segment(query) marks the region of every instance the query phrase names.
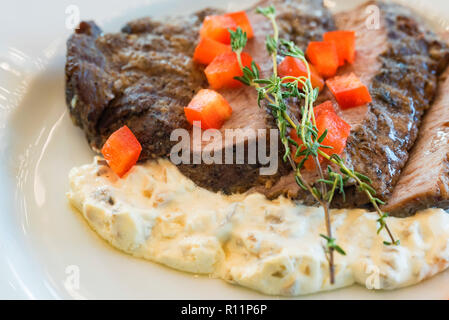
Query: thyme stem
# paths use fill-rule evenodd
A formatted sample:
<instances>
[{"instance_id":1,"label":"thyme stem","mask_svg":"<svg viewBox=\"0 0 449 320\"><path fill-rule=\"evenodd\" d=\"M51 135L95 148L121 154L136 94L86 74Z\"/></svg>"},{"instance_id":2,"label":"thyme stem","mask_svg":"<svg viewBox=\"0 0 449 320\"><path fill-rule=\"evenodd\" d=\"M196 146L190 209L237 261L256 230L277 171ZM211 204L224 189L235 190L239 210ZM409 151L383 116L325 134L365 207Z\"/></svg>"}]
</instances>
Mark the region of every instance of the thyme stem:
<instances>
[{"instance_id":1,"label":"thyme stem","mask_svg":"<svg viewBox=\"0 0 449 320\"><path fill-rule=\"evenodd\" d=\"M337 160L336 160L325 153L321 150L318 150L319 154L324 157L329 161L339 166L343 170L347 172L348 176L354 179L359 186L362 186L363 184L359 177L350 170L348 169L344 163ZM364 192L368 197L371 203L375 209L377 213L381 219L384 217L385 213L379 208L378 203L369 190L365 188L366 189L363 189ZM392 244L398 244L400 243L396 240L387 224L383 226L387 232Z\"/></svg>"},{"instance_id":2,"label":"thyme stem","mask_svg":"<svg viewBox=\"0 0 449 320\"><path fill-rule=\"evenodd\" d=\"M310 78L310 69L308 64L303 55L301 60L302 60L307 69L307 77L301 81L302 83L306 98L304 100L305 104L304 108L308 112L302 116L301 137L303 142L308 140L305 138L306 132L305 133L306 119L310 119L313 118L313 124L316 125L315 122L313 110L313 101L310 96L312 89ZM279 32L275 17L275 12L273 6L268 14L263 14L268 17L271 22L273 29L273 41L275 44L274 48L267 45L271 53L273 64L273 74L275 78L278 78L277 67L277 60L279 40ZM332 232L329 208L329 202L323 201L322 197L318 197L309 183L306 183L306 187L320 204L323 208L325 215L327 235L328 239L332 239ZM332 285L335 282L334 269L334 247L328 247L329 251L329 261L330 281ZM289 125L294 128L298 129L295 123L284 109L278 113L277 119L281 118L286 119ZM288 157L293 169L303 182L304 181L301 177L300 168L296 166L290 155ZM316 156L315 155L314 160L317 165L322 180L324 180L320 164ZM323 195L327 194L326 185L325 183L321 183L321 194ZM279 94L274 94L275 100L275 105L279 106ZM281 81L282 84L283 82L290 77L284 77ZM277 121L279 130L281 130L280 121ZM292 77L292 80L298 82L298 78ZM287 144L284 149L289 150L289 146Z\"/></svg>"},{"instance_id":3,"label":"thyme stem","mask_svg":"<svg viewBox=\"0 0 449 320\"><path fill-rule=\"evenodd\" d=\"M322 135L318 131L314 111L314 103L318 95L318 88L312 88L310 67L302 51L292 42L279 38L279 31L274 6L264 8L258 8L257 12L269 19L273 28L273 36L267 36L266 43L267 50L271 57L273 66L272 75L269 79L261 79L257 65L253 61L251 68L243 65L241 57L242 52L247 42L247 35L240 27L235 31L229 30L231 34L231 47L237 56L237 60L244 76L234 78L245 84L255 88L258 94L258 103L261 107L261 101L267 100L270 107L280 134L280 138L285 150L283 160L289 162L295 174L295 179L300 188L308 191L324 210L326 235L319 235L327 241L325 251L329 266L330 280L332 285L335 281L334 258L334 251L344 255L346 254L343 249L336 244L336 240L332 236L330 208L335 192L339 191L345 199L344 185L351 178L355 181L360 191L365 193L379 216L379 223L378 234L384 227L390 238L391 242L383 241L386 245L394 244L398 245L400 241L395 239L385 220L388 215L381 210L378 204L383 202L374 196L376 191L370 186L371 180L367 177L346 167L344 161L336 154L327 155L322 149L333 149L322 144L327 134L327 129ZM285 56L291 56L298 59L306 66L307 76L294 77L290 76L279 78L277 68L277 59L279 52ZM312 184L303 178L301 171L306 160L312 157L320 178ZM302 102L300 122L288 114L286 98L298 98ZM339 167L341 173L334 172L330 166L327 167L328 174L325 178L319 159L320 156ZM287 134L288 127L294 129L301 142L301 146ZM290 144L296 147L295 159L301 159L297 165L293 159ZM315 186L319 185L319 191Z\"/></svg>"}]
</instances>

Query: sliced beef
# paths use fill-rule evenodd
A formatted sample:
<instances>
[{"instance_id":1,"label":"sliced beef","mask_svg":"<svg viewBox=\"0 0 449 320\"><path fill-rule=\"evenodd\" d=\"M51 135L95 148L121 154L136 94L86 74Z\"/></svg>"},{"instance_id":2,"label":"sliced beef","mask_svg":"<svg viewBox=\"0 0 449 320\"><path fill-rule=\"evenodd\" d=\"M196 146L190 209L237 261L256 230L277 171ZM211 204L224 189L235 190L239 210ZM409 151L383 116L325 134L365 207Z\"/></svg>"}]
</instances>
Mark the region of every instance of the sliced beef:
<instances>
[{"instance_id":1,"label":"sliced beef","mask_svg":"<svg viewBox=\"0 0 449 320\"><path fill-rule=\"evenodd\" d=\"M371 178L373 186L380 198L388 199L408 158L408 153L416 139L421 118L433 101L437 87L437 77L448 63L448 49L411 10L396 4L379 2L369 2L352 11L339 14L334 18L338 29L356 30L356 59L354 64L340 70L339 73L354 72L369 88L373 101L368 105L344 111L340 110L334 100L334 106L340 114L352 127L351 134L348 140L344 156L349 166ZM296 185L292 175L285 177L267 193L272 197L282 193L305 199L308 204L313 202L310 196L302 193ZM366 197L349 186L346 194L347 198L346 202L336 198L335 206L359 206L368 202ZM366 7L375 4L380 10L380 23L378 29L368 29ZM323 100L334 98L326 91L319 99Z\"/></svg>"},{"instance_id":2,"label":"sliced beef","mask_svg":"<svg viewBox=\"0 0 449 320\"><path fill-rule=\"evenodd\" d=\"M147 18L130 22L120 33L105 34L92 22L84 22L67 43L66 86L66 99L74 122L84 130L91 146L96 150L100 149L109 135L125 123L130 128L142 144L143 150L140 160L167 156L176 142L170 141L170 133L177 128L191 128L185 119L183 108L200 88L206 88L207 84L202 67L192 61L193 52L198 40L198 29L205 15L217 11L207 10L186 18L170 19L170 23L157 22ZM210 165L204 163L178 166L181 171L199 185L214 191L222 191L226 193L243 192L256 185L269 187L288 171L288 166L279 159L280 169L275 175L261 176L259 169L263 166L258 161L254 164ZM313 0L261 1L258 6L275 5L279 15L279 24L284 34L304 48L309 41L321 39L323 33L334 28L332 17L319 1ZM249 87L236 90L225 90L221 91L233 108L233 114L220 131L228 129L276 129L272 115L257 106L257 93ZM255 7L248 11L255 31L255 39L249 41L247 49L259 64L263 73L271 72L271 65L265 49L266 34L272 33L271 25L263 16L255 14ZM238 144L221 141L216 153L227 148L236 149ZM201 151L192 144L192 158ZM245 139L243 143L247 155L247 147L251 140Z\"/></svg>"},{"instance_id":3,"label":"sliced beef","mask_svg":"<svg viewBox=\"0 0 449 320\"><path fill-rule=\"evenodd\" d=\"M418 210L430 207L436 207L449 208L449 68L442 77L435 102L424 118L417 141L411 152L409 160L406 165L388 203L383 209L388 212L397 216L405 216L410 215Z\"/></svg>"},{"instance_id":4,"label":"sliced beef","mask_svg":"<svg viewBox=\"0 0 449 320\"><path fill-rule=\"evenodd\" d=\"M260 168L264 166L257 160L254 164L248 164L248 143L258 145L254 140L267 135L266 140L268 150L270 142L268 129L273 129L277 128L272 116L265 108L260 108L257 103L257 94L254 88L248 87L243 87L239 89L223 90L219 91L227 100L233 108L233 114L220 130L224 137L226 129L250 129L254 130L261 129L267 130L260 132L255 136L244 139L245 164L236 164L235 158L232 164L187 164L178 166L180 170L197 184L210 190L228 193L244 192L257 185L263 190L267 190L284 175L291 171L290 165L282 161L280 156L283 152L281 144L278 140L279 150L279 155L277 160L279 168L276 174L268 175L260 175ZM267 35L273 33L271 23L263 16L255 13L255 8L259 6L264 7L273 4L276 9L278 23L283 37L293 41L304 50L310 41L320 40L324 32L335 29L334 23L329 11L325 9L321 1L310 0L302 1L297 0L291 1L277 0L279 1L263 1L247 11L248 15L253 27L255 35L249 42L245 50L250 54L260 67L262 76L269 77L272 72L272 66L271 59L267 53L265 43ZM226 141L220 141L213 150L222 154L223 163L226 148L236 149L236 144L229 145ZM200 154L200 150L194 148L192 152L192 160L195 153ZM202 149L209 143L203 143Z\"/></svg>"},{"instance_id":5,"label":"sliced beef","mask_svg":"<svg viewBox=\"0 0 449 320\"><path fill-rule=\"evenodd\" d=\"M191 61L198 37L198 30L205 15L215 11L207 10L184 18L171 19L168 23L156 22L148 18L130 22L120 33L105 34L92 22L84 22L68 42L66 73L66 99L74 122L84 130L92 148L99 150L109 135L124 124L129 126L143 145L141 160L167 156L175 142L170 141L170 133L177 128L191 128L184 118L183 109L199 89L208 87L202 67ZM374 101L366 106L344 111L340 110L334 100L336 111L353 126L344 156L348 165L370 177L379 197L387 200L393 189L415 140L422 115L432 102L436 92L438 76L448 63L448 48L410 10L399 5L380 2L370 2L355 10L337 15L335 21L338 28L357 30L357 52L355 64L342 69L341 73L354 71L368 87ZM199 185L214 191L243 192L251 188L273 197L284 194L311 202L307 195L300 192L291 174L287 176L288 166L281 161L278 173L271 176L259 176L260 163L227 165L205 164L180 165L180 170ZM309 41L321 39L324 32L335 29L334 20L321 1L309 0L261 1L260 6L274 4L277 10L281 36L294 41L304 50ZM251 87L221 92L233 107L233 115L221 130L239 128L268 129L275 128L272 115L256 105L256 92ZM248 11L255 30L255 39L249 41L247 49L259 64L265 76L270 72L271 64L265 52L265 36L271 32L271 26L263 17L254 14L254 8ZM380 27L371 31L367 26L366 6L375 4L380 10ZM338 206L362 205L368 201L348 185L348 202L336 201ZM237 144L218 141L214 150L235 149ZM329 92L324 91L319 99L333 99ZM190 155L194 157L200 150L194 146ZM310 180L316 179L316 173L307 173ZM246 139L243 143L245 149L252 139Z\"/></svg>"},{"instance_id":6,"label":"sliced beef","mask_svg":"<svg viewBox=\"0 0 449 320\"><path fill-rule=\"evenodd\" d=\"M177 128L190 128L183 113L183 108L197 91L207 85L202 67L194 64L192 58L200 25L206 14L212 14L209 9L183 19L172 19L170 23L160 23L147 18L136 20L126 25L120 33L104 34L94 22L82 22L80 26L67 42L66 83L66 100L74 123L83 129L93 150L99 150L110 134L125 124L129 126L143 146L141 160L168 155L173 144L169 139L171 131Z\"/></svg>"}]
</instances>

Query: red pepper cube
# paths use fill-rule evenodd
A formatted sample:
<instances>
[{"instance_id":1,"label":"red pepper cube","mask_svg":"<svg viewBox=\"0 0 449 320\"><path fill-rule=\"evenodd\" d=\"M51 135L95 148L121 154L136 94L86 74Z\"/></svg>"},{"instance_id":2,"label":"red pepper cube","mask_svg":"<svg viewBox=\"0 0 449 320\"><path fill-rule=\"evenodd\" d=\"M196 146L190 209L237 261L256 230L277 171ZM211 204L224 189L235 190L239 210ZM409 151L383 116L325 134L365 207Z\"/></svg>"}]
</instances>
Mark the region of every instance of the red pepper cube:
<instances>
[{"instance_id":1,"label":"red pepper cube","mask_svg":"<svg viewBox=\"0 0 449 320\"><path fill-rule=\"evenodd\" d=\"M303 76L307 78L308 74L306 66L302 60L290 56L286 56L283 61L279 64L278 68L278 72L281 77L291 76L296 77L301 77ZM310 72L312 87L314 88L318 87L321 92L324 86L324 81L321 77L316 70L313 65L309 64ZM301 90L303 86L299 83L297 84ZM293 82L293 80L287 80L283 82Z\"/></svg>"},{"instance_id":2,"label":"red pepper cube","mask_svg":"<svg viewBox=\"0 0 449 320\"><path fill-rule=\"evenodd\" d=\"M101 151L110 168L120 177L127 173L138 161L142 148L139 142L130 129L125 125L113 133L112 133L103 146Z\"/></svg>"},{"instance_id":3,"label":"red pepper cube","mask_svg":"<svg viewBox=\"0 0 449 320\"><path fill-rule=\"evenodd\" d=\"M243 76L243 72L241 69L237 59L236 53L233 52L229 53L225 53L218 56L206 67L205 72L206 76L211 87L216 90L223 88L237 88L242 86L242 83L239 81L234 79L234 77ZM250 55L246 53L242 53L241 56L243 66L251 67L252 59Z\"/></svg>"},{"instance_id":4,"label":"red pepper cube","mask_svg":"<svg viewBox=\"0 0 449 320\"><path fill-rule=\"evenodd\" d=\"M324 133L326 129L328 130L327 134L322 143L320 144L332 147L332 149L324 148L320 148L323 152L329 155L336 154L341 154L345 148L348 136L349 136L351 127L342 119L337 115L330 101L327 101L313 108L319 137ZM313 170L316 168L315 163L310 155L304 164L305 170ZM297 135L293 128L290 132L290 136L300 145L302 144L302 140ZM321 164L325 158L319 154L318 159ZM303 155L294 159L298 163L303 159ZM296 149L294 146L292 149L293 156L295 155Z\"/></svg>"},{"instance_id":5,"label":"red pepper cube","mask_svg":"<svg viewBox=\"0 0 449 320\"><path fill-rule=\"evenodd\" d=\"M337 51L339 60L339 66L343 66L346 62L353 63L355 59L355 31L338 30L340 31L332 31L324 33L323 38L325 42L333 42L336 46Z\"/></svg>"},{"instance_id":6,"label":"red pepper cube","mask_svg":"<svg viewBox=\"0 0 449 320\"><path fill-rule=\"evenodd\" d=\"M306 51L306 54L309 60L314 66L321 76L328 78L333 76L336 74L339 64L338 55L336 47L333 42L326 42L310 42Z\"/></svg>"},{"instance_id":7,"label":"red pepper cube","mask_svg":"<svg viewBox=\"0 0 449 320\"><path fill-rule=\"evenodd\" d=\"M327 128L328 132L322 143L324 145L333 147L333 149L322 149L325 153L329 155L336 154L341 154L344 150L348 136L349 136L351 127L350 125L337 115L330 101L327 101L320 105L315 108L314 113L316 117L316 125L319 132L319 136L323 134Z\"/></svg>"},{"instance_id":8,"label":"red pepper cube","mask_svg":"<svg viewBox=\"0 0 449 320\"><path fill-rule=\"evenodd\" d=\"M201 121L201 129L219 129L227 119L229 119L232 113L232 108L223 96L213 90L206 89L202 89L195 95L187 107L184 108L185 115L189 123L193 125L195 121Z\"/></svg>"},{"instance_id":9,"label":"red pepper cube","mask_svg":"<svg viewBox=\"0 0 449 320\"><path fill-rule=\"evenodd\" d=\"M350 73L341 76L337 76L333 78L326 81L327 86L335 97L339 105L343 109L347 109L356 107L364 105L372 101L368 88L366 87L354 73Z\"/></svg>"},{"instance_id":10,"label":"red pepper cube","mask_svg":"<svg viewBox=\"0 0 449 320\"><path fill-rule=\"evenodd\" d=\"M201 38L209 38L225 44L230 44L230 36L229 29L234 31L237 29L237 25L234 20L234 19L228 16L220 15L211 15L213 16L208 16L204 19L203 24L200 30L200 34Z\"/></svg>"},{"instance_id":11,"label":"red pepper cube","mask_svg":"<svg viewBox=\"0 0 449 320\"><path fill-rule=\"evenodd\" d=\"M215 57L219 55L224 53L228 53L232 52L231 46L222 43L209 38L202 38L196 48L194 54L194 60L199 63L204 64L208 64L212 62Z\"/></svg>"},{"instance_id":12,"label":"red pepper cube","mask_svg":"<svg viewBox=\"0 0 449 320\"><path fill-rule=\"evenodd\" d=\"M247 34L247 38L249 39L253 38L254 34L252 26L247 15L245 11L237 11L239 12L235 12L226 14L224 15L232 18L238 27L239 27Z\"/></svg>"}]
</instances>

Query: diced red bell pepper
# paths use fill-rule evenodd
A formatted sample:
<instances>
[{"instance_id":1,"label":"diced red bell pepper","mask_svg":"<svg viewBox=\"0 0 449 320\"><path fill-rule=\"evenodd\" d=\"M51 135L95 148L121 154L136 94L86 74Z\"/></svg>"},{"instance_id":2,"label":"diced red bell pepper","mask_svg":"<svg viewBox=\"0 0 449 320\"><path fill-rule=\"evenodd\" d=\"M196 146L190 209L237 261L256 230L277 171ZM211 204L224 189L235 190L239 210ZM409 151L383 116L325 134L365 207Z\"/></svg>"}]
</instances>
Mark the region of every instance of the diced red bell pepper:
<instances>
[{"instance_id":1,"label":"diced red bell pepper","mask_svg":"<svg viewBox=\"0 0 449 320\"><path fill-rule=\"evenodd\" d=\"M221 54L226 53L232 52L231 46L222 43L209 38L202 38L196 48L194 54L194 60L199 63L204 64L208 64L212 62L215 57Z\"/></svg>"},{"instance_id":2,"label":"diced red bell pepper","mask_svg":"<svg viewBox=\"0 0 449 320\"><path fill-rule=\"evenodd\" d=\"M230 53L225 53L218 56L206 67L205 72L207 78L210 86L215 90L223 88L237 88L243 85L240 81L234 79L234 77L239 76L243 76L243 73L239 65L237 58L236 53L232 52ZM246 53L242 53L241 56L243 66L251 67L252 59L250 55Z\"/></svg>"},{"instance_id":3,"label":"diced red bell pepper","mask_svg":"<svg viewBox=\"0 0 449 320\"><path fill-rule=\"evenodd\" d=\"M201 38L209 38L225 44L230 44L230 34L228 29L235 30L237 29L237 25L233 18L229 16L221 15L211 15L213 16L208 16L204 19L203 24L201 28L200 33Z\"/></svg>"},{"instance_id":4,"label":"diced red bell pepper","mask_svg":"<svg viewBox=\"0 0 449 320\"><path fill-rule=\"evenodd\" d=\"M247 38L249 39L253 38L254 34L252 26L245 11L237 11L239 12L235 12L226 14L224 15L230 17L234 20L238 27L240 27L243 31L247 33Z\"/></svg>"},{"instance_id":5,"label":"diced red bell pepper","mask_svg":"<svg viewBox=\"0 0 449 320\"><path fill-rule=\"evenodd\" d=\"M232 113L232 109L231 107L224 97L215 91L207 89L202 89L195 95L187 107L184 108L186 117L189 123L194 124L193 121L201 121L201 129L219 129L227 119L229 119Z\"/></svg>"},{"instance_id":6,"label":"diced red bell pepper","mask_svg":"<svg viewBox=\"0 0 449 320\"><path fill-rule=\"evenodd\" d=\"M306 51L306 54L309 60L314 66L321 76L328 78L333 76L336 74L339 64L338 55L336 47L333 42L326 42L310 42Z\"/></svg>"},{"instance_id":7,"label":"diced red bell pepper","mask_svg":"<svg viewBox=\"0 0 449 320\"><path fill-rule=\"evenodd\" d=\"M355 58L355 31L338 30L340 31L332 31L324 33L323 38L325 42L333 42L336 46L337 51L339 60L339 66L343 66L346 62L353 63Z\"/></svg>"},{"instance_id":8,"label":"diced red bell pepper","mask_svg":"<svg viewBox=\"0 0 449 320\"><path fill-rule=\"evenodd\" d=\"M313 108L319 137L323 134L326 129L328 130L327 134L322 143L324 145L333 147L332 149L324 148L320 148L323 152L329 155L334 154L341 154L345 148L347 139L350 133L351 126L337 115L330 101L327 101ZM315 163L311 155L304 164L304 167L308 170L315 170ZM297 136L296 132L293 128L290 132L290 136L300 145L302 144L302 140ZM319 155L318 159L321 164L324 160L324 157ZM294 159L298 163L302 160L303 156L298 157ZM295 155L296 149L294 146L292 149L293 156Z\"/></svg>"},{"instance_id":9,"label":"diced red bell pepper","mask_svg":"<svg viewBox=\"0 0 449 320\"><path fill-rule=\"evenodd\" d=\"M127 173L138 161L142 148L139 142L130 129L125 125L110 135L102 148L101 153L102 153L110 168L120 177Z\"/></svg>"},{"instance_id":10,"label":"diced red bell pepper","mask_svg":"<svg viewBox=\"0 0 449 320\"><path fill-rule=\"evenodd\" d=\"M305 63L299 59L290 56L286 56L283 61L279 64L278 68L278 72L281 77L289 76L298 77L304 76L307 77L307 69ZM313 87L314 88L318 87L320 91L324 88L324 81L313 66L313 65L309 64L311 78L311 82ZM293 80L288 80L287 82L293 82ZM299 84L300 89L303 87Z\"/></svg>"},{"instance_id":11,"label":"diced red bell pepper","mask_svg":"<svg viewBox=\"0 0 449 320\"><path fill-rule=\"evenodd\" d=\"M364 105L372 101L368 88L366 87L354 73L350 73L341 76L337 76L326 81L327 86L335 97L339 105L343 109L347 109Z\"/></svg>"}]
</instances>

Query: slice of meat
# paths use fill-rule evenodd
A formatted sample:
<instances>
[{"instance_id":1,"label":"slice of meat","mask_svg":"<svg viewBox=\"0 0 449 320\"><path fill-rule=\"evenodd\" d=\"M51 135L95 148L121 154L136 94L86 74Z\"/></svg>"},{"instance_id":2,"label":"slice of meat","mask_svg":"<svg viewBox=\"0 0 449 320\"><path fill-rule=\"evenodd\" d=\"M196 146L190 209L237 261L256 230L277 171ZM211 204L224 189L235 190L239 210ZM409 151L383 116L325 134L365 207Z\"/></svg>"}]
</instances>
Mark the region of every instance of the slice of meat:
<instances>
[{"instance_id":1,"label":"slice of meat","mask_svg":"<svg viewBox=\"0 0 449 320\"><path fill-rule=\"evenodd\" d=\"M208 85L201 66L194 65L192 58L199 28L205 16L215 11L205 10L186 18L172 19L170 23L160 23L147 18L136 20L126 25L120 33L104 34L94 22L82 22L80 26L67 42L66 81L66 100L74 123L83 129L92 148L98 151L111 133L125 124L131 129L143 146L141 160L168 155L173 144L169 139L171 131L177 128L191 128L184 116L183 107L188 104L195 92Z\"/></svg>"},{"instance_id":2,"label":"slice of meat","mask_svg":"<svg viewBox=\"0 0 449 320\"><path fill-rule=\"evenodd\" d=\"M354 10L336 15L335 20L338 29L356 30L356 58L354 64L341 69L338 73L354 72L369 88L373 101L368 105L344 111L340 110L330 94L326 91L319 100L332 99L337 112L353 127L348 141L344 156L349 166L371 178L373 186L379 198L388 199L408 158L408 153L416 138L421 118L432 102L436 92L438 75L448 63L448 48L411 10L396 4L379 2L369 2ZM313 199L297 187L292 174L288 177L284 177L267 195L273 197L283 193L291 196L305 199L306 203L313 203ZM339 207L348 206L359 206L368 202L365 195L356 191L355 187L349 187L346 193L346 202L337 197L334 204ZM379 9L379 26L367 25L368 17L366 11L369 5Z\"/></svg>"},{"instance_id":3,"label":"slice of meat","mask_svg":"<svg viewBox=\"0 0 449 320\"><path fill-rule=\"evenodd\" d=\"M432 207L436 207L449 208L449 68L442 77L435 102L424 118L417 141L411 152L409 160L403 171L390 199L387 204L383 209L395 216L407 216L412 214L421 209Z\"/></svg>"},{"instance_id":4,"label":"slice of meat","mask_svg":"<svg viewBox=\"0 0 449 320\"><path fill-rule=\"evenodd\" d=\"M290 165L282 161L281 156L283 152L281 142L277 142L279 146L279 156L276 156L279 168L276 174L266 175L260 175L260 168L265 166L256 159L254 164L248 164L248 144L256 145L256 155L259 147L257 140L261 142L260 137L266 140L266 149L269 150L270 144L269 130L277 128L272 116L265 108L260 108L257 103L257 93L255 89L246 86L239 89L225 90L220 91L233 108L233 114L220 130L224 138L227 129L249 129L254 131L254 136L246 137L239 143L230 144L225 139L221 141L214 147L209 146L213 151L221 154L223 163L225 159L225 150L230 148L236 150L239 144L242 144L245 156L244 164L236 164L235 153L233 159L234 164L184 164L179 166L180 171L197 184L210 190L228 193L244 192L256 185L265 190L269 189L282 175L286 174L291 170ZM277 20L283 37L293 41L304 50L309 41L321 39L324 32L335 29L329 10L325 9L321 1L310 0L302 1L279 1L263 1L247 11L250 20L254 31L254 38L249 41L245 51L249 53L260 67L262 76L269 77L272 72L271 56L267 55L265 42L267 34L273 34L272 26L268 19L254 12L256 7L265 7L269 5L274 5L277 13ZM191 159L202 152L197 148L193 147ZM201 144L202 151L209 142ZM191 141L190 146L196 146ZM258 128L264 131L257 132Z\"/></svg>"},{"instance_id":5,"label":"slice of meat","mask_svg":"<svg viewBox=\"0 0 449 320\"><path fill-rule=\"evenodd\" d=\"M170 134L177 128L191 129L184 116L183 109L199 89L208 87L203 71L203 67L194 63L192 59L194 49L198 40L198 30L205 15L218 12L209 9L185 18L176 18L164 23L145 18L128 23L120 33L105 34L92 22L83 22L67 44L66 83L66 99L74 122L84 130L91 146L98 151L111 133L125 124L132 130L142 145L143 149L140 160L168 156L176 141L170 141ZM276 174L262 177L259 170L263 165L258 161L252 164L195 164L178 166L181 171L199 185L215 191L231 192L243 192L256 185L270 186L286 173L288 166L279 159L280 167ZM257 6L275 5L278 11L280 27L284 34L304 48L309 41L319 39L325 31L333 29L333 22L330 14L323 6L321 1L311 0L261 1ZM257 105L257 95L254 89L244 87L240 90L221 90L233 109L233 114L221 130L222 134L226 129L276 129L272 116ZM261 15L255 15L255 7L248 11L255 33L255 38L249 41L247 49L259 64L263 72L267 74L271 69L270 59L266 55L265 44L266 34L272 33L270 22ZM238 143L220 141L221 147L217 151L238 148ZM243 142L245 155L252 140L246 138ZM192 159L200 152L192 143ZM258 135L263 138L266 131Z\"/></svg>"}]
</instances>

